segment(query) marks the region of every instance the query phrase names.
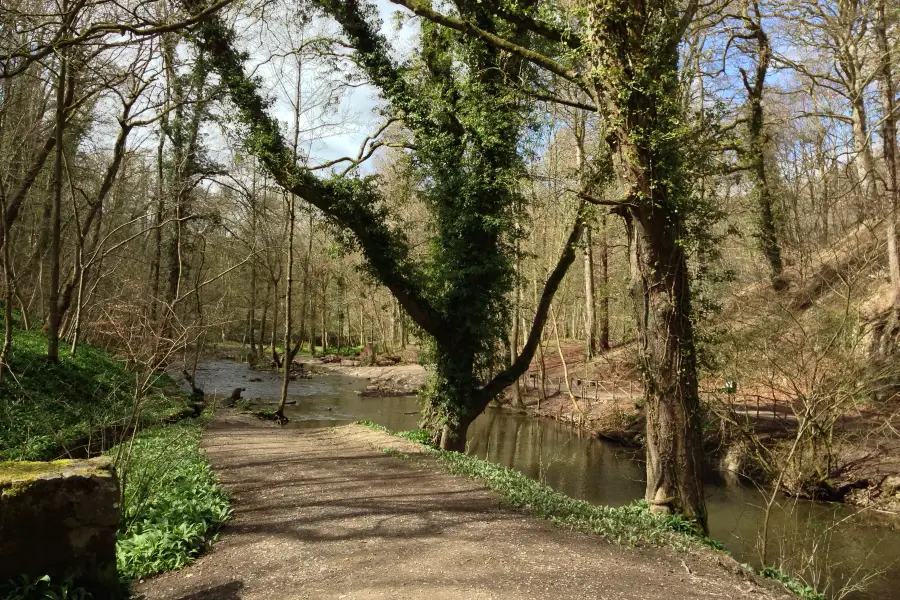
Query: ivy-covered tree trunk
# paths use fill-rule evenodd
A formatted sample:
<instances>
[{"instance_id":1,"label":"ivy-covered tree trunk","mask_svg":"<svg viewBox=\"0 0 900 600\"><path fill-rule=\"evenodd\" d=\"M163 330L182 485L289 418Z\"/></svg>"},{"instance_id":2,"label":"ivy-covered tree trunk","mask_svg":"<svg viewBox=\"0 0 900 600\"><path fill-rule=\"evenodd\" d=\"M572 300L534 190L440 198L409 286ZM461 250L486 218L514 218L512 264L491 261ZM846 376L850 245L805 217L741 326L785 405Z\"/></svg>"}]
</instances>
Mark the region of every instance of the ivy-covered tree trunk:
<instances>
[{"instance_id":1,"label":"ivy-covered tree trunk","mask_svg":"<svg viewBox=\"0 0 900 600\"><path fill-rule=\"evenodd\" d=\"M684 121L678 65L678 46L691 17L675 0L654 0L647 4L634 0L589 5L589 23L594 63L602 74L595 96L614 99L608 118L613 128L612 143L620 158L619 175L627 190L615 211L624 218L629 236L632 280L630 291L635 315L640 369L645 390L647 473L646 499L654 512L679 513L694 520L705 531L707 526L701 468L701 409L698 391L695 344L691 308L691 291L686 252L698 234L688 227L686 219L696 208L696 200L686 166L691 129Z\"/></svg>"},{"instance_id":2,"label":"ivy-covered tree trunk","mask_svg":"<svg viewBox=\"0 0 900 600\"><path fill-rule=\"evenodd\" d=\"M701 414L697 382L693 327L690 316L690 292L686 257L671 229L665 225L678 217L645 206L626 214L632 276L630 292L636 317L640 368L645 391L647 475L646 498L653 512L678 512L706 526L706 510L702 491Z\"/></svg>"},{"instance_id":3,"label":"ivy-covered tree trunk","mask_svg":"<svg viewBox=\"0 0 900 600\"><path fill-rule=\"evenodd\" d=\"M746 162L752 178L758 210L757 238L769 267L771 284L774 289L779 290L784 289L782 252L778 237L772 190L766 163L766 149L768 138L764 121L763 97L766 78L772 54L768 37L762 26L762 17L756 1L744 6L744 18L747 23L748 35L756 41L757 51L755 72L752 78L742 69L741 74L748 96L748 109Z\"/></svg>"}]
</instances>

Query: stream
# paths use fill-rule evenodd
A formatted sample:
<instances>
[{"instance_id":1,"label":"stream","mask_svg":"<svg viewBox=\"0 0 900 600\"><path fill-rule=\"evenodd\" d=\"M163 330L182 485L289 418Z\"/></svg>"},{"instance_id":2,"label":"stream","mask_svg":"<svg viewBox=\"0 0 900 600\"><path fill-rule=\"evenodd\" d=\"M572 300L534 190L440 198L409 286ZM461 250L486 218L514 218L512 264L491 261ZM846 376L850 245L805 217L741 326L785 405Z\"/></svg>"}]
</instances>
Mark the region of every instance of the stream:
<instances>
[{"instance_id":1,"label":"stream","mask_svg":"<svg viewBox=\"0 0 900 600\"><path fill-rule=\"evenodd\" d=\"M853 591L843 597L855 600L869 599L878 600L900 599L900 517L842 504L821 504L781 497L770 515L769 563L785 563L821 588L827 587L835 598L835 591L870 576L863 591ZM640 451L590 437L581 431L554 421L489 409L469 429L469 453L516 469L567 495L598 504L619 506L644 497L645 473ZM290 418L289 428L328 427L368 419L393 430L415 429L419 423L419 408L414 397L359 397L358 392L366 387L366 380L329 373L292 382L286 415ZM737 560L759 567L758 547L766 497L762 491L721 475L707 473L706 492L711 537L723 543ZM201 363L197 373L198 384L207 392L226 396L236 387L245 387L244 398L270 409L280 394L280 376L272 372L251 371L246 365L229 362Z\"/></svg>"}]
</instances>

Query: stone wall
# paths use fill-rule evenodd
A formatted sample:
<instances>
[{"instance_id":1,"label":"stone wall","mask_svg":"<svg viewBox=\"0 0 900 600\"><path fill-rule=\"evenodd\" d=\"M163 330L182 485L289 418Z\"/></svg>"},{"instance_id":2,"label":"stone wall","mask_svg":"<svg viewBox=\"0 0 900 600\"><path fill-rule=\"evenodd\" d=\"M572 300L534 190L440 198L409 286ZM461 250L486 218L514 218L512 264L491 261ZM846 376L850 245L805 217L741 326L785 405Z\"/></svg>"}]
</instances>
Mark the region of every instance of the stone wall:
<instances>
[{"instance_id":1,"label":"stone wall","mask_svg":"<svg viewBox=\"0 0 900 600\"><path fill-rule=\"evenodd\" d=\"M36 579L49 574L52 581L72 580L92 593L94 600L105 600L119 597L119 587L116 569L115 550L118 517L119 487L109 459L102 457L88 460L66 460L50 462L18 462L0 463L0 583L25 576Z\"/></svg>"}]
</instances>

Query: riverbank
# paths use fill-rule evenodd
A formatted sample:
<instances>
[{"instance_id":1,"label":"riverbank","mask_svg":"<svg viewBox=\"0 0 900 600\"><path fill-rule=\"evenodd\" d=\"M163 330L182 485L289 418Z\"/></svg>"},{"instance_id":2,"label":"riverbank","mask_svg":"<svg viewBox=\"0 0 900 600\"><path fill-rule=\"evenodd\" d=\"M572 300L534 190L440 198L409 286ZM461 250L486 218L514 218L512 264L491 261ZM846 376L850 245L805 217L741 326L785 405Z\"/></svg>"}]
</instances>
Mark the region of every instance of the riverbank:
<instances>
[{"instance_id":1,"label":"riverbank","mask_svg":"<svg viewBox=\"0 0 900 600\"><path fill-rule=\"evenodd\" d=\"M780 586L751 575L725 556L699 547L683 552L667 548L619 547L597 536L574 532L510 508L484 486L467 477L450 475L417 444L359 426L301 430L283 429L247 416L225 411L207 428L202 445L222 484L233 494L234 518L223 527L218 542L191 566L139 583L135 591L150 600L180 598L204 599L373 598L599 598L653 599L662 594L690 598L790 598Z\"/></svg>"}]
</instances>

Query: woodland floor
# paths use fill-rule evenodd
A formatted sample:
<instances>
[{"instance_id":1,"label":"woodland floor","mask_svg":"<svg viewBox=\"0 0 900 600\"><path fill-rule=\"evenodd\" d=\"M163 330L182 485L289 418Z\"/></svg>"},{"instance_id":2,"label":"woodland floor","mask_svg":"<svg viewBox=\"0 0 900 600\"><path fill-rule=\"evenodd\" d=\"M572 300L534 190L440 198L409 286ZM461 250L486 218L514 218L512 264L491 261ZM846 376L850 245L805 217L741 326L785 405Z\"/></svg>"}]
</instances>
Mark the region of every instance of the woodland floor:
<instances>
[{"instance_id":1,"label":"woodland floor","mask_svg":"<svg viewBox=\"0 0 900 600\"><path fill-rule=\"evenodd\" d=\"M710 552L686 553L665 549L631 549L614 546L597 537L564 530L531 515L504 507L496 496L472 479L444 474L435 460L422 455L407 461L384 452L385 447L410 454L421 453L421 446L358 425L316 430L283 429L245 415L223 411L204 434L203 445L216 472L233 497L234 514L209 552L190 566L137 584L135 592L147 599L202 600L325 598L421 598L436 599L517 598L628 599L687 598L780 598L789 596L770 582L749 581L731 559Z\"/></svg>"}]
</instances>

